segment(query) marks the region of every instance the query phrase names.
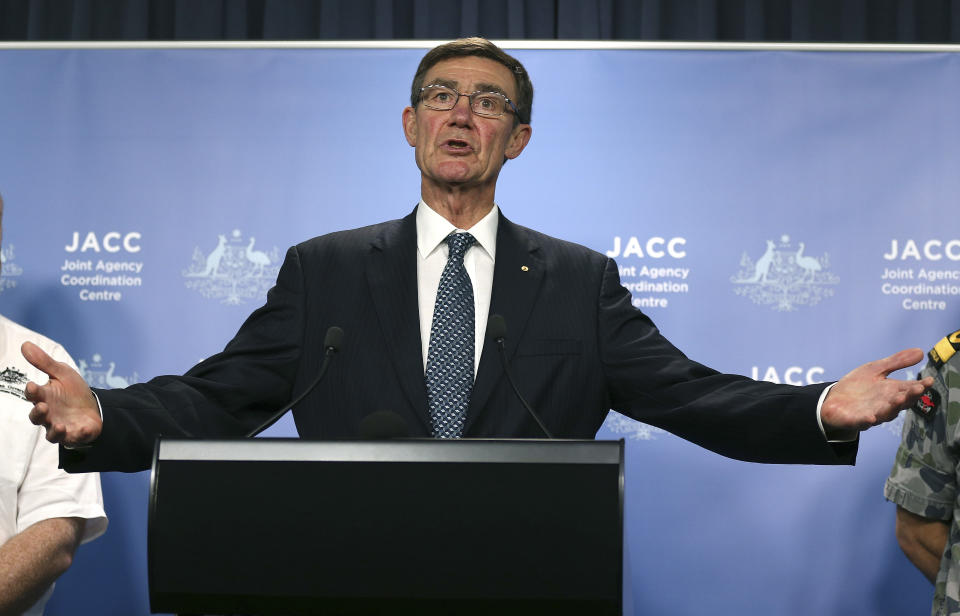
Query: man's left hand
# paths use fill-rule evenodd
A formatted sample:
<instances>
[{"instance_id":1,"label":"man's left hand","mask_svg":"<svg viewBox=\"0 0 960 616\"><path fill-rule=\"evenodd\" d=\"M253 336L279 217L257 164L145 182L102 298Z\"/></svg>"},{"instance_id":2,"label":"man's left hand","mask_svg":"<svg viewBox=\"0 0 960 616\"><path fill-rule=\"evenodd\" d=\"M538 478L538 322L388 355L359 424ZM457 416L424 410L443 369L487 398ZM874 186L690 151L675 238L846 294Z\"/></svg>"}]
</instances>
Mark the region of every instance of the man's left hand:
<instances>
[{"instance_id":1,"label":"man's left hand","mask_svg":"<svg viewBox=\"0 0 960 616\"><path fill-rule=\"evenodd\" d=\"M853 370L837 382L828 393L821 408L821 420L828 437L841 432L860 431L894 419L900 411L913 405L926 389L933 385L933 377L927 377L921 380L904 381L886 378L894 371L914 365L923 359L924 355L920 348L903 350L888 357L865 364Z\"/></svg>"}]
</instances>

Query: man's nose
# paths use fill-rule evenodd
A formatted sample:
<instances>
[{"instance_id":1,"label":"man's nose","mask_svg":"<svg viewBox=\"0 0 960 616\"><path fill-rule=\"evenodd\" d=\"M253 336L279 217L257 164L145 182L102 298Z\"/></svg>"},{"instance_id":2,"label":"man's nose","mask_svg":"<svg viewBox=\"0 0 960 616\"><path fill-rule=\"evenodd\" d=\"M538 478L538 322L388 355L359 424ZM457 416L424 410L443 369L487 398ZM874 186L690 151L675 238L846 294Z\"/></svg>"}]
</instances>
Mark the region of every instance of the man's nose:
<instances>
[{"instance_id":1,"label":"man's nose","mask_svg":"<svg viewBox=\"0 0 960 616\"><path fill-rule=\"evenodd\" d=\"M463 95L461 95L451 111L451 121L459 123L470 123L472 120L473 113L471 109L470 97Z\"/></svg>"}]
</instances>

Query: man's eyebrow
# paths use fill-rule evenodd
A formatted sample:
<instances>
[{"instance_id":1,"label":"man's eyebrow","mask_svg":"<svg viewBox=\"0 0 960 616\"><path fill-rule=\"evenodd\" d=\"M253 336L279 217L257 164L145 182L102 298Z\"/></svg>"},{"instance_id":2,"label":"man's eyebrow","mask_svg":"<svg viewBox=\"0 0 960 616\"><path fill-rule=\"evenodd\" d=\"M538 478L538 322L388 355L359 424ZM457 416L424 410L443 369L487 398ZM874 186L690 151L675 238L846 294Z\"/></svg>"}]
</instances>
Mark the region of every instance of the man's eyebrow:
<instances>
[{"instance_id":1,"label":"man's eyebrow","mask_svg":"<svg viewBox=\"0 0 960 616\"><path fill-rule=\"evenodd\" d=\"M501 94L509 99L504 89L497 85L491 84L480 83L476 85L476 91L481 92L493 92Z\"/></svg>"},{"instance_id":2,"label":"man's eyebrow","mask_svg":"<svg viewBox=\"0 0 960 616\"><path fill-rule=\"evenodd\" d=\"M442 78L435 78L430 81L430 83L424 85L434 85L447 87L456 90L458 89L458 85L456 81L451 80Z\"/></svg>"}]
</instances>

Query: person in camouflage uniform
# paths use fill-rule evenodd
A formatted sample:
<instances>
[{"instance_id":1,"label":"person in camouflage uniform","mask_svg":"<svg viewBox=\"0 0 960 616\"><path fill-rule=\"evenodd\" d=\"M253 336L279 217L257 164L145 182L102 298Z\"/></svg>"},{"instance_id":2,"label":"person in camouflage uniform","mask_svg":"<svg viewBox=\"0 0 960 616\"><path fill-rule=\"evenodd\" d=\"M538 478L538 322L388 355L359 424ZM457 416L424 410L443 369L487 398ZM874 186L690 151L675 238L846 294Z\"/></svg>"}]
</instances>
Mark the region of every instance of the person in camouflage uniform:
<instances>
[{"instance_id":1,"label":"person in camouflage uniform","mask_svg":"<svg viewBox=\"0 0 960 616\"><path fill-rule=\"evenodd\" d=\"M929 360L920 377L931 376L936 380L905 417L902 438L891 473L885 484L885 497L897 505L896 536L902 550L935 586L932 615L960 615L960 491L957 484L960 471L960 352L960 330L940 340L929 354Z\"/></svg>"}]
</instances>

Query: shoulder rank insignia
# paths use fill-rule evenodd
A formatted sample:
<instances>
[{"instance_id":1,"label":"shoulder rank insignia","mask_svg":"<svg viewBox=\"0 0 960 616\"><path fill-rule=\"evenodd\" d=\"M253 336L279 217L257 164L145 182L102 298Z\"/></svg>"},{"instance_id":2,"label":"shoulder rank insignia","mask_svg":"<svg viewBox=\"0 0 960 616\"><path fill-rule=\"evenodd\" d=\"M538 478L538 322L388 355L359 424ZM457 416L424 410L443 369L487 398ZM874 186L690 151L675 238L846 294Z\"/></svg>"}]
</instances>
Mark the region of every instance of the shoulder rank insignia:
<instances>
[{"instance_id":1,"label":"shoulder rank insignia","mask_svg":"<svg viewBox=\"0 0 960 616\"><path fill-rule=\"evenodd\" d=\"M937 368L942 367L960 348L960 329L943 338L929 351L928 356L931 362L935 364Z\"/></svg>"},{"instance_id":2,"label":"shoulder rank insignia","mask_svg":"<svg viewBox=\"0 0 960 616\"><path fill-rule=\"evenodd\" d=\"M917 401L913 407L913 410L924 417L930 416L935 413L940 402L940 395L934 388L928 388Z\"/></svg>"}]
</instances>

